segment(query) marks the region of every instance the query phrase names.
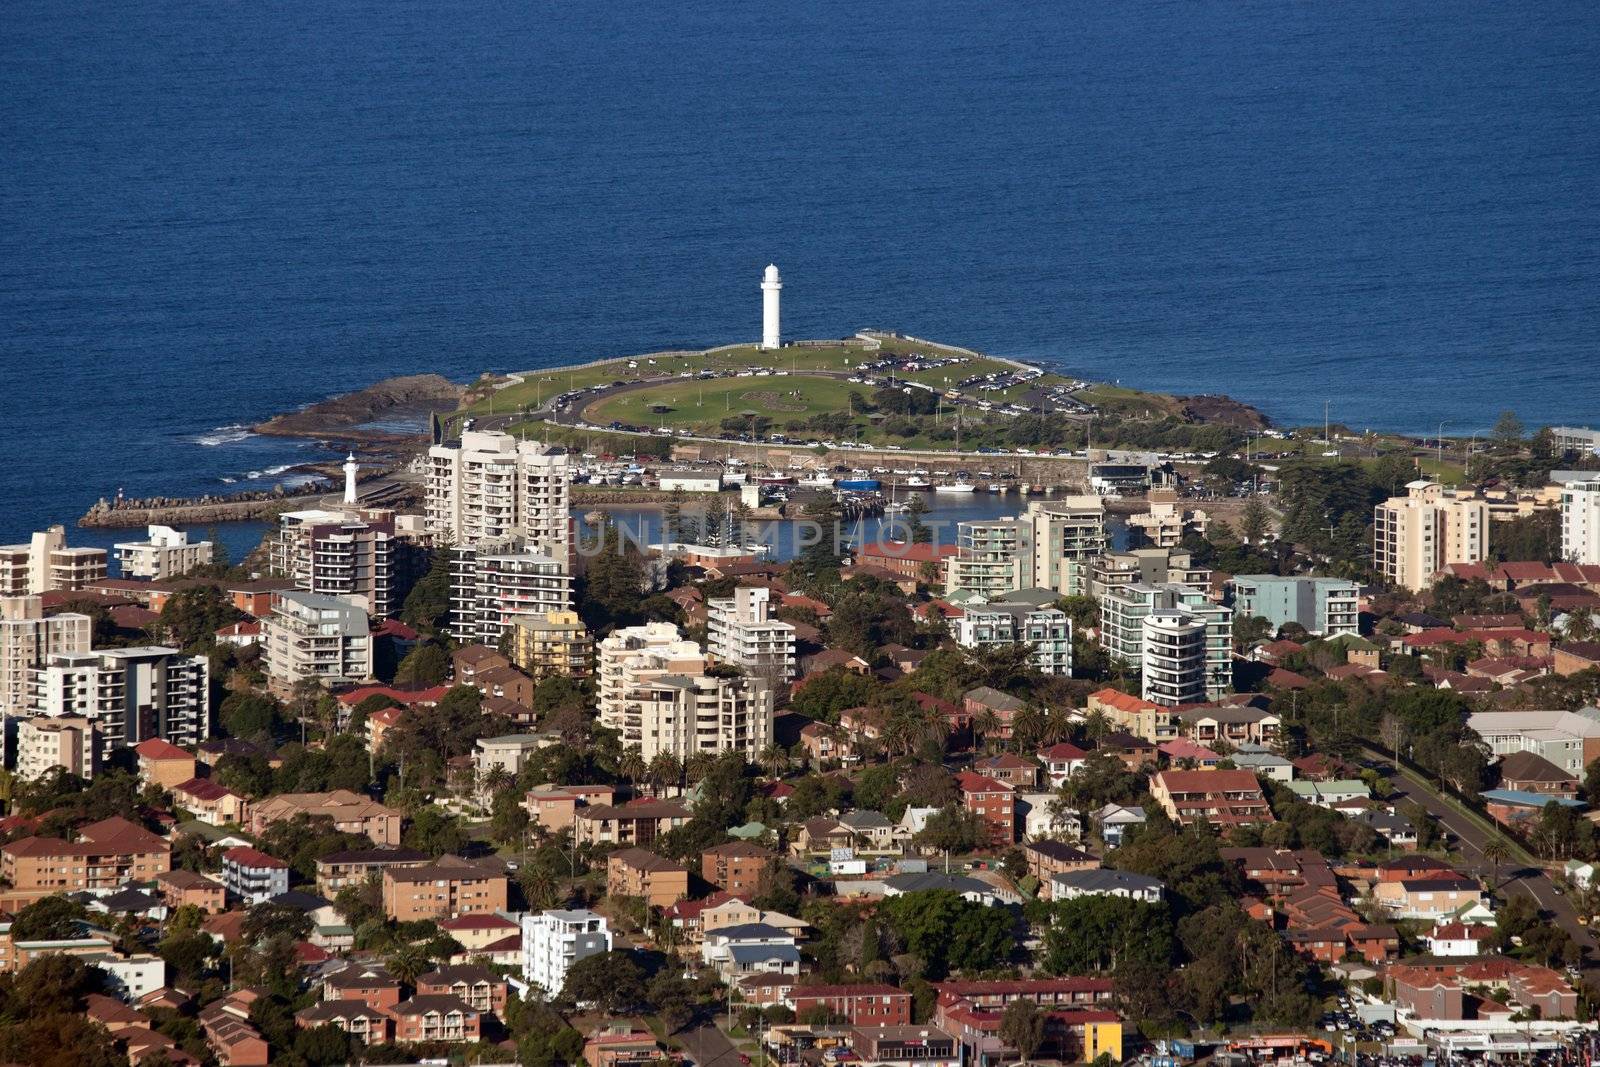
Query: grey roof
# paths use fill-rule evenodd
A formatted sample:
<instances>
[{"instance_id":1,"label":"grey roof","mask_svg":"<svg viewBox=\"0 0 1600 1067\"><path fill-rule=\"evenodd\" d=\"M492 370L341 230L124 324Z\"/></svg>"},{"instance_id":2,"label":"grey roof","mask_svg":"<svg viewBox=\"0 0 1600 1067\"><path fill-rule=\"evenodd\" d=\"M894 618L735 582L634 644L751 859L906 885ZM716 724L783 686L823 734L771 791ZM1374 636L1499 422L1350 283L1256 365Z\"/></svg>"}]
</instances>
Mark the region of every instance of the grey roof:
<instances>
[{"instance_id":1,"label":"grey roof","mask_svg":"<svg viewBox=\"0 0 1600 1067\"><path fill-rule=\"evenodd\" d=\"M741 944L730 946L729 954L734 962L742 964L774 959L787 963L798 963L800 959L799 949L792 945L781 944L767 945L747 945Z\"/></svg>"},{"instance_id":2,"label":"grey roof","mask_svg":"<svg viewBox=\"0 0 1600 1067\"><path fill-rule=\"evenodd\" d=\"M269 903L284 905L308 912L329 905L329 901L315 894L297 890L290 890L269 898Z\"/></svg>"},{"instance_id":3,"label":"grey roof","mask_svg":"<svg viewBox=\"0 0 1600 1067\"><path fill-rule=\"evenodd\" d=\"M888 887L902 893L939 890L948 890L961 894L972 893L995 894L995 888L989 884L970 877L936 872L920 873L903 873L890 876L885 882Z\"/></svg>"},{"instance_id":4,"label":"grey roof","mask_svg":"<svg viewBox=\"0 0 1600 1067\"><path fill-rule=\"evenodd\" d=\"M991 607L1006 604L1021 604L1033 607L1052 606L1062 599L1062 594L1052 590L1038 587L1009 591L991 603Z\"/></svg>"},{"instance_id":5,"label":"grey roof","mask_svg":"<svg viewBox=\"0 0 1600 1067\"><path fill-rule=\"evenodd\" d=\"M894 824L885 816L879 812L871 810L854 810L845 813L839 817L838 822L855 830L882 829L892 828Z\"/></svg>"},{"instance_id":6,"label":"grey roof","mask_svg":"<svg viewBox=\"0 0 1600 1067\"><path fill-rule=\"evenodd\" d=\"M1145 892L1164 889L1164 884L1155 878L1124 871L1100 868L1060 873L1052 876L1052 881L1084 892L1101 893L1122 889L1135 892Z\"/></svg>"},{"instance_id":7,"label":"grey roof","mask_svg":"<svg viewBox=\"0 0 1600 1067\"><path fill-rule=\"evenodd\" d=\"M1025 707L1025 702L1018 698L988 686L980 686L965 693L964 698L978 701L986 705L999 709L1019 710Z\"/></svg>"},{"instance_id":8,"label":"grey roof","mask_svg":"<svg viewBox=\"0 0 1600 1067\"><path fill-rule=\"evenodd\" d=\"M724 927L709 932L706 936L713 936L730 941L749 940L775 940L786 939L793 942L795 936L782 929L765 923L757 922Z\"/></svg>"}]
</instances>

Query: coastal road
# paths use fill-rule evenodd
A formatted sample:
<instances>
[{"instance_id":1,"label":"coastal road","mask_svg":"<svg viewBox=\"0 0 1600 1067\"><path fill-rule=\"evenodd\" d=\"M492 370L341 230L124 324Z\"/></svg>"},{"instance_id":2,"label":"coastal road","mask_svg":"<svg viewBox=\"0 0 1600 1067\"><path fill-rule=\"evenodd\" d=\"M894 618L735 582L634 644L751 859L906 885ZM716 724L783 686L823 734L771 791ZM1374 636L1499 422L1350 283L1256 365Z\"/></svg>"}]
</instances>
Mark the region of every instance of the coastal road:
<instances>
[{"instance_id":1,"label":"coastal road","mask_svg":"<svg viewBox=\"0 0 1600 1067\"><path fill-rule=\"evenodd\" d=\"M1379 758L1376 765L1394 787L1396 800L1414 800L1454 837L1463 859L1460 865L1470 873L1488 878L1494 874L1494 864L1485 857L1485 848L1489 841L1500 837L1422 785L1411 772L1396 768L1387 760ZM1595 962L1597 946L1589 930L1577 922L1577 914L1567 897L1557 892L1553 881L1543 869L1527 866L1512 858L1498 865L1502 881L1498 891L1528 896L1570 934L1582 950L1588 962Z\"/></svg>"}]
</instances>

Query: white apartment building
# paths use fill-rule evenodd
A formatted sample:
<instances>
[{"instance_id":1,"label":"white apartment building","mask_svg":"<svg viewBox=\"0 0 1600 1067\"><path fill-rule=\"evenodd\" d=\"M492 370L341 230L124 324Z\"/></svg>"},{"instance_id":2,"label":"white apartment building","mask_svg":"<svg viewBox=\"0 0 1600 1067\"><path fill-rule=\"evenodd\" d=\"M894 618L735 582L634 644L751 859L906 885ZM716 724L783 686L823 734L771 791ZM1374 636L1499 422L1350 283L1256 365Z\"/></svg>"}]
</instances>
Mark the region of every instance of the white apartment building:
<instances>
[{"instance_id":1,"label":"white apartment building","mask_svg":"<svg viewBox=\"0 0 1600 1067\"><path fill-rule=\"evenodd\" d=\"M732 597L708 599L708 651L713 659L743 667L749 675L763 678L774 684L792 681L796 675L796 632L792 625L770 616L771 589L763 587L738 587Z\"/></svg>"},{"instance_id":2,"label":"white apartment building","mask_svg":"<svg viewBox=\"0 0 1600 1067\"><path fill-rule=\"evenodd\" d=\"M1181 612L1203 621L1205 640L1204 700L1216 700L1232 686L1232 609L1212 602L1195 588L1175 583L1156 584L1136 583L1108 591L1101 601L1101 646L1109 656L1129 668L1142 671L1145 665L1146 639L1145 619L1152 614ZM1157 636L1167 636L1165 629L1156 629Z\"/></svg>"},{"instance_id":3,"label":"white apartment building","mask_svg":"<svg viewBox=\"0 0 1600 1067\"><path fill-rule=\"evenodd\" d=\"M425 511L428 528L459 546L519 537L527 540L534 549L566 560L570 548L569 461L565 452L498 432L464 432L458 445L436 445L428 451L425 491Z\"/></svg>"},{"instance_id":4,"label":"white apartment building","mask_svg":"<svg viewBox=\"0 0 1600 1067\"><path fill-rule=\"evenodd\" d=\"M107 551L99 548L67 548L64 527L54 524L45 531L33 533L29 543L0 546L0 597L30 596L58 590L75 591L107 577Z\"/></svg>"},{"instance_id":5,"label":"white apartment building","mask_svg":"<svg viewBox=\"0 0 1600 1067\"><path fill-rule=\"evenodd\" d=\"M738 751L751 760L772 741L774 689L764 678L719 677L708 674L708 658L671 624L653 623L619 630L599 644L599 718L603 726L619 731L624 746L637 745L646 761L665 751L682 760L694 754Z\"/></svg>"},{"instance_id":6,"label":"white apartment building","mask_svg":"<svg viewBox=\"0 0 1600 1067\"><path fill-rule=\"evenodd\" d=\"M199 566L212 563L215 546L209 541L190 542L187 533L165 525L152 525L147 528L147 539L139 542L121 542L114 545L122 578L159 581L183 575Z\"/></svg>"},{"instance_id":7,"label":"white apartment building","mask_svg":"<svg viewBox=\"0 0 1600 1067\"><path fill-rule=\"evenodd\" d=\"M21 781L37 781L58 767L79 778L91 779L99 767L98 732L94 720L79 715L59 718L37 717L18 722L16 775Z\"/></svg>"},{"instance_id":8,"label":"white apartment building","mask_svg":"<svg viewBox=\"0 0 1600 1067\"><path fill-rule=\"evenodd\" d=\"M522 959L522 977L525 982L540 989L548 997L558 997L563 989L567 973L573 964L587 957L611 951L613 943L606 919L597 913L583 909L552 909L537 913L526 913L521 918Z\"/></svg>"},{"instance_id":9,"label":"white apartment building","mask_svg":"<svg viewBox=\"0 0 1600 1067\"><path fill-rule=\"evenodd\" d=\"M286 590L275 596L271 613L262 622L263 662L271 690L278 695L288 694L301 680L315 680L328 686L365 681L374 676L373 645L366 610L348 600L319 594Z\"/></svg>"},{"instance_id":10,"label":"white apartment building","mask_svg":"<svg viewBox=\"0 0 1600 1067\"><path fill-rule=\"evenodd\" d=\"M1033 646L1032 666L1043 674L1070 676L1072 667L1072 630L1070 618L1057 608L1040 608L1028 604L992 603L987 605L969 606L955 621L955 641L964 647L974 649L1023 643Z\"/></svg>"},{"instance_id":11,"label":"white apartment building","mask_svg":"<svg viewBox=\"0 0 1600 1067\"><path fill-rule=\"evenodd\" d=\"M1201 616L1179 609L1154 611L1141 620L1141 634L1143 646L1142 679L1142 696L1148 701L1166 706L1204 702L1207 698L1206 622Z\"/></svg>"},{"instance_id":12,"label":"white apartment building","mask_svg":"<svg viewBox=\"0 0 1600 1067\"><path fill-rule=\"evenodd\" d=\"M391 511L351 512L314 509L284 513L270 547L271 571L291 580L302 591L347 598L362 605L370 616L385 618L398 613L408 592L422 572L426 555L416 541L398 534Z\"/></svg>"},{"instance_id":13,"label":"white apartment building","mask_svg":"<svg viewBox=\"0 0 1600 1067\"><path fill-rule=\"evenodd\" d=\"M12 717L24 714L28 708L31 671L53 655L89 651L92 639L92 619L82 613L64 613L45 617L40 596L0 597L0 716Z\"/></svg>"},{"instance_id":14,"label":"white apartment building","mask_svg":"<svg viewBox=\"0 0 1600 1067\"><path fill-rule=\"evenodd\" d=\"M1554 448L1559 453L1572 452L1581 457L1600 454L1600 430L1584 428L1558 426L1551 427Z\"/></svg>"},{"instance_id":15,"label":"white apartment building","mask_svg":"<svg viewBox=\"0 0 1600 1067\"><path fill-rule=\"evenodd\" d=\"M1561 491L1561 530L1563 558L1571 562L1594 565L1600 564L1600 475L1591 480L1566 484Z\"/></svg>"},{"instance_id":16,"label":"white apartment building","mask_svg":"<svg viewBox=\"0 0 1600 1067\"><path fill-rule=\"evenodd\" d=\"M181 747L197 745L210 737L209 660L204 656L188 656L172 647L148 646L56 654L30 672L30 713L36 716L86 718L96 725L101 763L106 762L115 751L155 737Z\"/></svg>"},{"instance_id":17,"label":"white apartment building","mask_svg":"<svg viewBox=\"0 0 1600 1067\"><path fill-rule=\"evenodd\" d=\"M1089 595L1100 599L1110 590L1142 583L1150 585L1173 583L1189 586L1201 592L1210 588L1212 581L1211 569L1194 564L1191 552L1180 549L1144 548L1129 551L1107 553L1085 563L1069 563L1069 578L1066 592L1070 595Z\"/></svg>"},{"instance_id":18,"label":"white apartment building","mask_svg":"<svg viewBox=\"0 0 1600 1067\"><path fill-rule=\"evenodd\" d=\"M516 539L504 542L480 542L476 545L457 545L451 552L451 632L459 642L495 645L503 632L519 618L545 618L552 614L571 610L573 601L573 580L567 568L566 556L556 556L523 548L523 542Z\"/></svg>"},{"instance_id":19,"label":"white apartment building","mask_svg":"<svg viewBox=\"0 0 1600 1067\"><path fill-rule=\"evenodd\" d=\"M1469 564L1483 561L1488 556L1489 510L1486 502L1450 492L1430 480L1417 480L1407 484L1407 496L1391 498L1375 508L1373 565L1387 583L1415 592L1427 589L1436 573L1449 564Z\"/></svg>"},{"instance_id":20,"label":"white apartment building","mask_svg":"<svg viewBox=\"0 0 1600 1067\"><path fill-rule=\"evenodd\" d=\"M946 559L945 587L947 594L961 591L994 598L1025 587L1066 591L1070 567L1096 558L1107 549L1104 502L1097 496L1072 496L1050 502L1032 502L1023 516L958 523L957 531L957 554Z\"/></svg>"}]
</instances>

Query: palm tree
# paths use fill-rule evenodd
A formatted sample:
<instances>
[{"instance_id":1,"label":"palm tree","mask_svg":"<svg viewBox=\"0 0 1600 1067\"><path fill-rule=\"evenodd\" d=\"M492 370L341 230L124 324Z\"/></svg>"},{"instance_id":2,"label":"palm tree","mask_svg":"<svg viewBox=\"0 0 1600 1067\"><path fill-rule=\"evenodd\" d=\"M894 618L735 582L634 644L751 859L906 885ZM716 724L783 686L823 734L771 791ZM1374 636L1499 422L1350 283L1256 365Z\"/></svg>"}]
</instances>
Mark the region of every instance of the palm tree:
<instances>
[{"instance_id":1,"label":"palm tree","mask_svg":"<svg viewBox=\"0 0 1600 1067\"><path fill-rule=\"evenodd\" d=\"M986 754L992 752L995 737L1002 725L998 714L994 709L986 707L975 716L972 722L972 730L975 741L981 738L983 750Z\"/></svg>"},{"instance_id":2,"label":"palm tree","mask_svg":"<svg viewBox=\"0 0 1600 1067\"><path fill-rule=\"evenodd\" d=\"M646 777L649 768L643 758L640 746L636 745L629 745L619 757L617 767L618 774L634 786Z\"/></svg>"},{"instance_id":3,"label":"palm tree","mask_svg":"<svg viewBox=\"0 0 1600 1067\"><path fill-rule=\"evenodd\" d=\"M686 780L691 783L697 783L707 777L715 764L716 758L715 754L704 752L695 752L690 755L684 764L684 772Z\"/></svg>"},{"instance_id":4,"label":"palm tree","mask_svg":"<svg viewBox=\"0 0 1600 1067\"><path fill-rule=\"evenodd\" d=\"M407 985L414 985L418 977L432 970L433 962L421 943L407 943L399 946L389 954L385 961L388 969L395 978Z\"/></svg>"},{"instance_id":5,"label":"palm tree","mask_svg":"<svg viewBox=\"0 0 1600 1067\"><path fill-rule=\"evenodd\" d=\"M1498 838L1493 838L1483 846L1483 857L1491 862L1491 880L1489 889L1492 894L1499 885L1499 871L1501 863L1510 858L1510 851L1504 842Z\"/></svg>"},{"instance_id":6,"label":"palm tree","mask_svg":"<svg viewBox=\"0 0 1600 1067\"><path fill-rule=\"evenodd\" d=\"M758 762L770 777L777 778L788 768L790 761L789 753L777 744L772 744L763 749L758 756Z\"/></svg>"},{"instance_id":7,"label":"palm tree","mask_svg":"<svg viewBox=\"0 0 1600 1067\"><path fill-rule=\"evenodd\" d=\"M1084 732L1087 739L1096 744L1111 731L1111 723L1103 710L1096 708L1088 713L1084 722Z\"/></svg>"},{"instance_id":8,"label":"palm tree","mask_svg":"<svg viewBox=\"0 0 1600 1067\"><path fill-rule=\"evenodd\" d=\"M500 764L496 764L483 773L479 782L479 791L481 795L485 795L490 798L491 802L494 797L514 783L514 777L507 768Z\"/></svg>"},{"instance_id":9,"label":"palm tree","mask_svg":"<svg viewBox=\"0 0 1600 1067\"><path fill-rule=\"evenodd\" d=\"M660 752L650 762L646 776L649 781L659 791L680 781L683 771L682 765L674 755L668 752Z\"/></svg>"}]
</instances>

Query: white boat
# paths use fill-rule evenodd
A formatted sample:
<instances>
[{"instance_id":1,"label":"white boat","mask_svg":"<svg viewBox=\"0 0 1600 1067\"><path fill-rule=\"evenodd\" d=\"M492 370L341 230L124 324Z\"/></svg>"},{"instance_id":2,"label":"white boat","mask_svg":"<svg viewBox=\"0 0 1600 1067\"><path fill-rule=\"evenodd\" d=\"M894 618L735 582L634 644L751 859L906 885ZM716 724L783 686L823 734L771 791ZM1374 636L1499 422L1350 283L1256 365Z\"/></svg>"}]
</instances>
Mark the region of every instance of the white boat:
<instances>
[{"instance_id":1,"label":"white boat","mask_svg":"<svg viewBox=\"0 0 1600 1067\"><path fill-rule=\"evenodd\" d=\"M1002 493L1006 492L1007 488L1003 483L994 482L989 484L988 489L991 493Z\"/></svg>"},{"instance_id":2,"label":"white boat","mask_svg":"<svg viewBox=\"0 0 1600 1067\"><path fill-rule=\"evenodd\" d=\"M893 502L889 502L884 505L883 512L887 514L899 513L904 512L909 510L909 506L905 503Z\"/></svg>"},{"instance_id":3,"label":"white boat","mask_svg":"<svg viewBox=\"0 0 1600 1067\"><path fill-rule=\"evenodd\" d=\"M834 477L823 475L814 475L799 479L799 487L825 489L832 488L835 483Z\"/></svg>"},{"instance_id":4,"label":"white boat","mask_svg":"<svg viewBox=\"0 0 1600 1067\"><path fill-rule=\"evenodd\" d=\"M908 488L919 489L924 489L928 487L930 483L924 478L913 476L906 481Z\"/></svg>"},{"instance_id":5,"label":"white boat","mask_svg":"<svg viewBox=\"0 0 1600 1067\"><path fill-rule=\"evenodd\" d=\"M975 486L968 482L953 482L955 483L942 484L935 486L934 491L937 493L952 493L969 494L975 492Z\"/></svg>"}]
</instances>

